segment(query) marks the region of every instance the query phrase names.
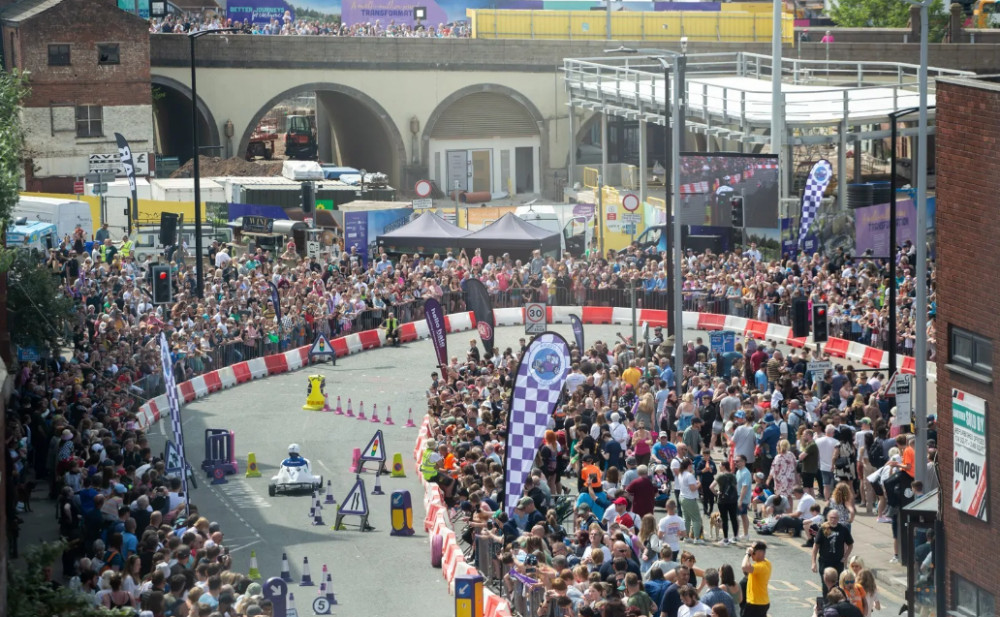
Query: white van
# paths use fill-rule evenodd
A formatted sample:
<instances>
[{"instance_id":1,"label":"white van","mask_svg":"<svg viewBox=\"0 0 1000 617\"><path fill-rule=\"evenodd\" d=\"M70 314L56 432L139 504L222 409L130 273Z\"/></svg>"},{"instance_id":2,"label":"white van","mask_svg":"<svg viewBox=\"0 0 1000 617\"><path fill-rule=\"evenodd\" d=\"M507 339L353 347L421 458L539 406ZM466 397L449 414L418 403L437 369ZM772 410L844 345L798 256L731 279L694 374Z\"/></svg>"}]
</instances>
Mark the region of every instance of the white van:
<instances>
[{"instance_id":1,"label":"white van","mask_svg":"<svg viewBox=\"0 0 1000 617\"><path fill-rule=\"evenodd\" d=\"M11 215L15 218L23 217L27 219L55 224L59 237L71 236L78 224L85 231L85 239L90 240L95 230L89 204L83 201L27 196L21 195Z\"/></svg>"},{"instance_id":2,"label":"white van","mask_svg":"<svg viewBox=\"0 0 1000 617\"><path fill-rule=\"evenodd\" d=\"M549 231L560 233L561 251L569 253L577 257L582 256L593 239L593 217L582 216L574 213L574 205L569 204L539 205L532 204L524 206L519 206L515 211L515 215L525 221Z\"/></svg>"}]
</instances>

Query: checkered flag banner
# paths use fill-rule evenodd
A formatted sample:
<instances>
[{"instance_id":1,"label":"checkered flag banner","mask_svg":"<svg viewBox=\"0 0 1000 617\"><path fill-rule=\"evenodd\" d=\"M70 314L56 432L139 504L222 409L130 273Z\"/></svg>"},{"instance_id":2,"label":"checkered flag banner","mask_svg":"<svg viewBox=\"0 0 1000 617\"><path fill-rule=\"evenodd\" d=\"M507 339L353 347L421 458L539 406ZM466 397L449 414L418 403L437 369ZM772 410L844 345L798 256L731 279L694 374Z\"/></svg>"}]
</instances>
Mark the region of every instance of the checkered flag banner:
<instances>
[{"instance_id":1,"label":"checkered flag banner","mask_svg":"<svg viewBox=\"0 0 1000 617\"><path fill-rule=\"evenodd\" d=\"M179 465L181 470L180 476L183 494L185 498L185 512L187 513L190 501L187 483L187 467L180 412L177 390L172 368L172 361L168 342L165 333L161 332L160 347L161 361L164 381L170 412L173 440L180 457Z\"/></svg>"},{"instance_id":2,"label":"checkered flag banner","mask_svg":"<svg viewBox=\"0 0 1000 617\"><path fill-rule=\"evenodd\" d=\"M805 239L809 229L815 219L821 204L824 192L829 184L832 176L832 166L828 160L823 159L817 162L809 173L801 202L801 215L800 230L797 244L801 247Z\"/></svg>"},{"instance_id":3,"label":"checkered flag banner","mask_svg":"<svg viewBox=\"0 0 1000 617\"><path fill-rule=\"evenodd\" d=\"M570 367L570 352L568 344L561 335L551 332L545 332L533 338L522 358L517 371L511 404L507 430L505 480L505 509L511 515L522 492L524 480L529 476L537 451L557 402Z\"/></svg>"}]
</instances>

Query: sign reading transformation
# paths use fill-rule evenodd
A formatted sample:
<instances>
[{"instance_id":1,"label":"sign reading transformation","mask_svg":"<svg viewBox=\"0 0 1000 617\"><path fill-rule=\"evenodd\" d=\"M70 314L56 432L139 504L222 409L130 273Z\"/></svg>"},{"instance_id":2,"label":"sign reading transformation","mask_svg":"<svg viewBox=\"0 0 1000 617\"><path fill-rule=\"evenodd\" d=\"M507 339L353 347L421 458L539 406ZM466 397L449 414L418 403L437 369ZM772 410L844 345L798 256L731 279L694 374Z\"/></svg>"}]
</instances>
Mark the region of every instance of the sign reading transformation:
<instances>
[{"instance_id":1,"label":"sign reading transformation","mask_svg":"<svg viewBox=\"0 0 1000 617\"><path fill-rule=\"evenodd\" d=\"M952 407L954 452L953 469L954 473L951 500L953 507L982 521L988 521L986 438L986 400L956 389L952 393Z\"/></svg>"}]
</instances>

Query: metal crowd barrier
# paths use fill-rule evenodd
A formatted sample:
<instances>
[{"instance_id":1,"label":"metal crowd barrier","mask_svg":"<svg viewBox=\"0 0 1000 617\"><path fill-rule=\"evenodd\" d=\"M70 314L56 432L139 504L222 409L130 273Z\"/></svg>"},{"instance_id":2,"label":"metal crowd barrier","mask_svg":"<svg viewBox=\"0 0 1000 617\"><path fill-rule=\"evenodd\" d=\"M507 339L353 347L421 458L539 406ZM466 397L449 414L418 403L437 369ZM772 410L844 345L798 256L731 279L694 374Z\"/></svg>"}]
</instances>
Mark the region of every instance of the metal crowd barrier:
<instances>
[{"instance_id":1,"label":"metal crowd barrier","mask_svg":"<svg viewBox=\"0 0 1000 617\"><path fill-rule=\"evenodd\" d=\"M512 587L507 598L514 612L524 617L534 617L539 615L539 610L545 598L545 589L541 582L511 569L508 573L509 579L512 583Z\"/></svg>"}]
</instances>

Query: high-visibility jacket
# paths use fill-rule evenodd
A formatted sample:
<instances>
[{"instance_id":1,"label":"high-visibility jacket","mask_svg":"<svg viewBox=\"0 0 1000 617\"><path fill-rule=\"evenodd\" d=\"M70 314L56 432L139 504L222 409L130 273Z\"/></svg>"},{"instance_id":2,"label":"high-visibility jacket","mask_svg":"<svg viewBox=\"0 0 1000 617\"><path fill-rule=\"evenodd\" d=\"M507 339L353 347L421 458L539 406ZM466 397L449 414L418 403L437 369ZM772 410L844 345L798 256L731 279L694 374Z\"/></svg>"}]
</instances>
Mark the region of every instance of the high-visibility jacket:
<instances>
[{"instance_id":1,"label":"high-visibility jacket","mask_svg":"<svg viewBox=\"0 0 1000 617\"><path fill-rule=\"evenodd\" d=\"M399 327L398 320L394 317L388 317L385 323L386 333L391 334L395 332Z\"/></svg>"},{"instance_id":2,"label":"high-visibility jacket","mask_svg":"<svg viewBox=\"0 0 1000 617\"><path fill-rule=\"evenodd\" d=\"M423 454L420 466L420 471L426 480L430 480L436 476L438 472L436 465L431 459L433 454L436 453L431 449L426 449Z\"/></svg>"},{"instance_id":3,"label":"high-visibility jacket","mask_svg":"<svg viewBox=\"0 0 1000 617\"><path fill-rule=\"evenodd\" d=\"M120 252L123 258L125 257L129 257L133 246L132 240L127 240L122 243L120 248Z\"/></svg>"}]
</instances>

